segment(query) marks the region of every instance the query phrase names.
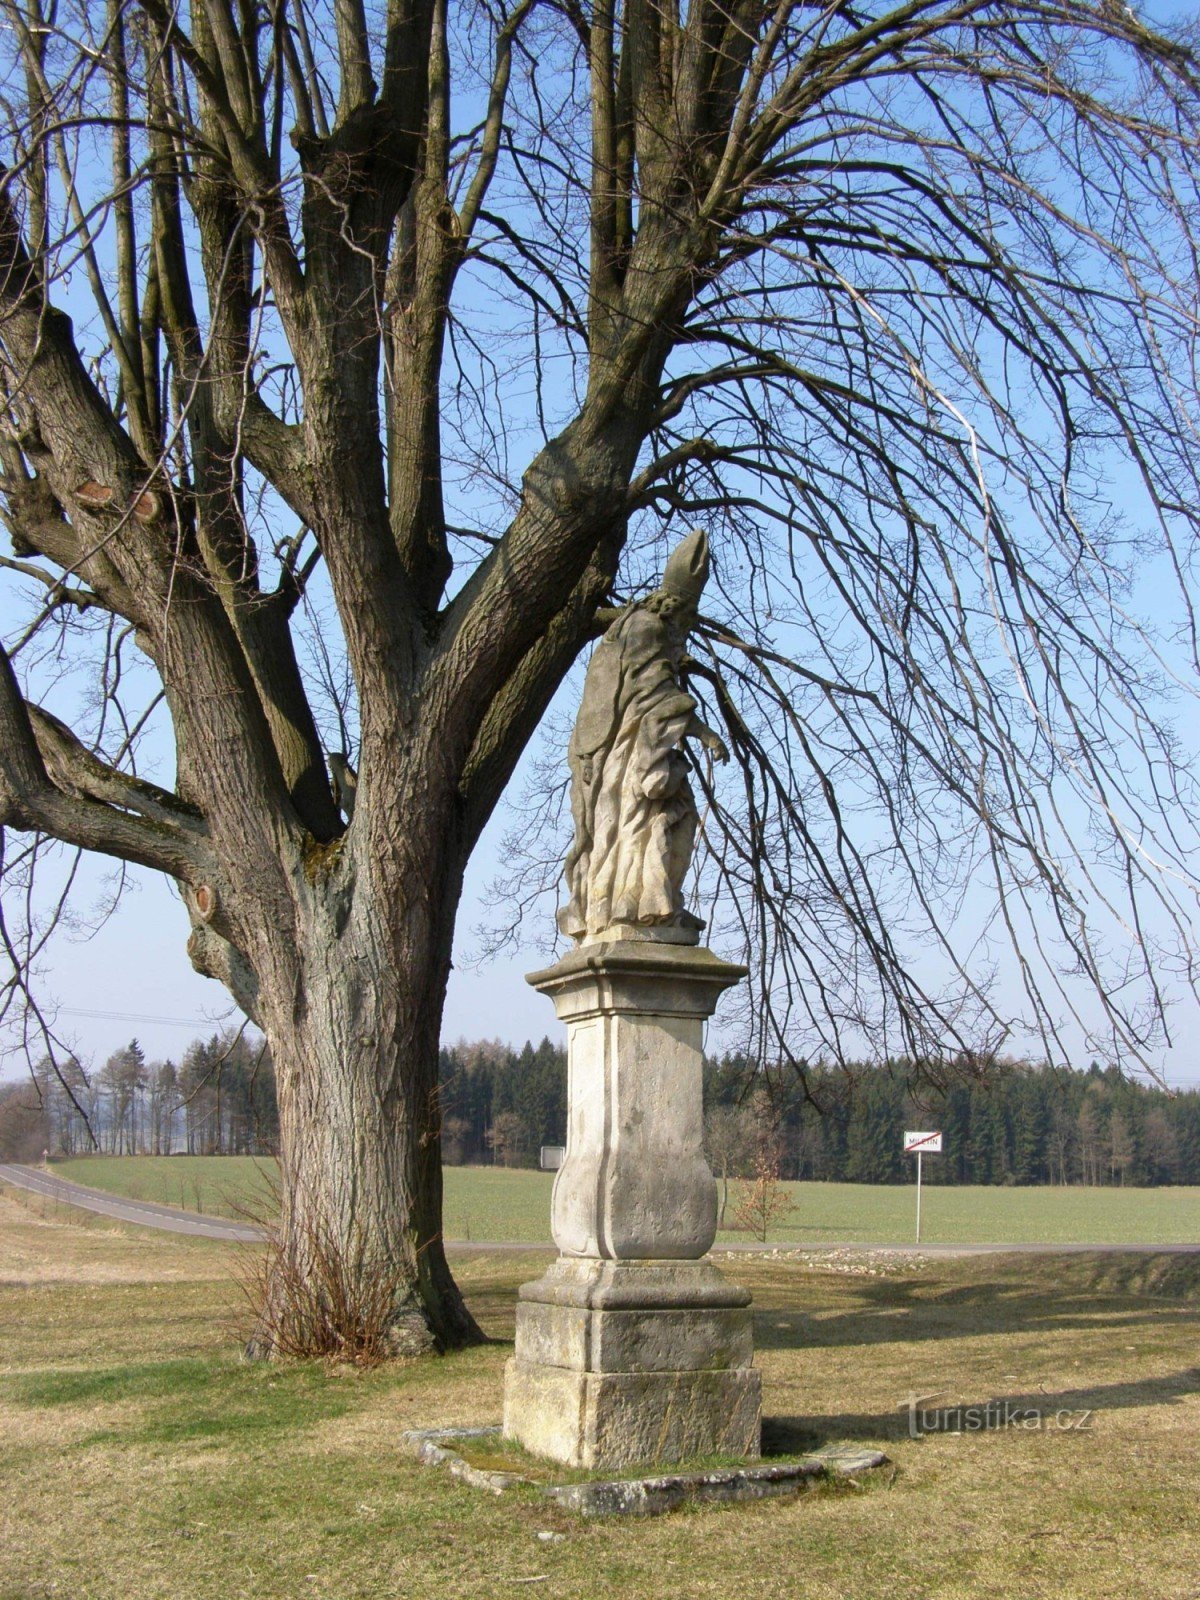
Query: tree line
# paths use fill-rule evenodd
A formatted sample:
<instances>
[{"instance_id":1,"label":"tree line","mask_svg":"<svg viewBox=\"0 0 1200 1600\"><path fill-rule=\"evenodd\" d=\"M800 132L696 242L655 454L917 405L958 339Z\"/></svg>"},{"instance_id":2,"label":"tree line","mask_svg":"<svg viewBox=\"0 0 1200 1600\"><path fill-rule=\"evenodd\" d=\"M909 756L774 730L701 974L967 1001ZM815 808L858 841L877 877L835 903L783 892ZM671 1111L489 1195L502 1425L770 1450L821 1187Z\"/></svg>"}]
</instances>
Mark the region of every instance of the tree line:
<instances>
[{"instance_id":1,"label":"tree line","mask_svg":"<svg viewBox=\"0 0 1200 1600\"><path fill-rule=\"evenodd\" d=\"M911 1181L913 1161L902 1152L905 1129L941 1129L944 1152L924 1164L925 1182L948 1184L1052 1184L1127 1185L1200 1184L1200 1090L1172 1093L1125 1077L1116 1067L1056 1068L994 1058L957 1064L944 1088L929 1087L927 1072L904 1060L843 1070L809 1067L805 1086L779 1091L777 1078L760 1074L739 1054L705 1064L705 1101L710 1163L735 1175L748 1174L768 1123L782 1177L881 1184Z\"/></svg>"},{"instance_id":2,"label":"tree line","mask_svg":"<svg viewBox=\"0 0 1200 1600\"><path fill-rule=\"evenodd\" d=\"M901 1150L907 1128L941 1128L944 1152L924 1166L927 1183L960 1184L1200 1185L1200 1090L1170 1093L1124 1076L1114 1067L1052 1068L996 1058L955 1063L945 1088L929 1088L927 1067L902 1060L843 1069L810 1065L803 1082L759 1069L740 1052L704 1061L706 1143L710 1162L719 1178L747 1178L767 1146L782 1178L875 1183L909 1182L913 1163ZM0 1096L0 1158L25 1159L99 1151L114 1154L272 1154L277 1146L278 1126L273 1065L263 1045L228 1032L193 1042L179 1061L148 1062L136 1038L89 1075L77 1060L38 1067L34 1085L10 1085ZM563 1047L545 1038L517 1049L489 1040L443 1046L439 1059L442 1156L446 1163L537 1167L541 1147L566 1142L566 1056Z\"/></svg>"},{"instance_id":3,"label":"tree line","mask_svg":"<svg viewBox=\"0 0 1200 1600\"><path fill-rule=\"evenodd\" d=\"M927 1067L902 1060L843 1069L808 1067L805 1084L758 1070L743 1054L732 1053L704 1062L706 1139L710 1163L719 1176L749 1177L768 1142L783 1178L880 1183L910 1181L913 1163L901 1150L904 1129L941 1128L945 1153L925 1165L927 1182L963 1184L1200 1185L1200 1090L1173 1093L1130 1079L1115 1068L1051 1068L995 1058L954 1062L946 1088L929 1088ZM488 1162L534 1167L541 1147L566 1141L566 1061L564 1049L545 1039L515 1051L496 1041L457 1045L441 1051L442 1151L449 1164Z\"/></svg>"},{"instance_id":4,"label":"tree line","mask_svg":"<svg viewBox=\"0 0 1200 1600\"><path fill-rule=\"evenodd\" d=\"M439 1076L443 1159L452 1165L488 1162L511 1166L538 1166L541 1146L566 1143L566 1056L564 1048L545 1037L537 1047L528 1042L517 1052L498 1041L460 1042L439 1052Z\"/></svg>"},{"instance_id":5,"label":"tree line","mask_svg":"<svg viewBox=\"0 0 1200 1600\"><path fill-rule=\"evenodd\" d=\"M53 1062L46 1056L34 1069L33 1082L9 1085L0 1100L0 1157L23 1160L94 1153L119 1155L224 1154L272 1154L278 1145L278 1121L274 1075L268 1051L232 1030L194 1041L178 1060L149 1061L137 1038L110 1055L101 1067L88 1072L76 1057Z\"/></svg>"}]
</instances>

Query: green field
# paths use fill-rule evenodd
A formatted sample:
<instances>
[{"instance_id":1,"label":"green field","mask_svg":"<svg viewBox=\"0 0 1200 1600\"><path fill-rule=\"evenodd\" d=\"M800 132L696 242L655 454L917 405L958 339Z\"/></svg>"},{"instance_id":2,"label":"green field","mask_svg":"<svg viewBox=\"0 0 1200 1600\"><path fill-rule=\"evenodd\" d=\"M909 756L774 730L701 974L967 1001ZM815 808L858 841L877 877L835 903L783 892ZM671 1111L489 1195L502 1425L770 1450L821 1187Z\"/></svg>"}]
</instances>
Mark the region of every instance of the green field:
<instances>
[{"instance_id":1,"label":"green field","mask_svg":"<svg viewBox=\"0 0 1200 1600\"><path fill-rule=\"evenodd\" d=\"M1100 1244L1200 1244L1200 1188L932 1187L923 1191L923 1239L925 1243ZM272 1204L273 1163L252 1157L86 1157L55 1163L55 1171L75 1181L115 1193L217 1215L260 1213ZM791 1215L770 1231L770 1242L813 1245L911 1243L915 1208L914 1188L825 1183L784 1184L794 1204ZM551 1174L491 1167L445 1168L445 1225L447 1238L460 1241L548 1242ZM722 1240L745 1241L745 1233L723 1232Z\"/></svg>"},{"instance_id":2,"label":"green field","mask_svg":"<svg viewBox=\"0 0 1200 1600\"><path fill-rule=\"evenodd\" d=\"M519 1252L456 1255L454 1271L492 1345L361 1372L318 1364L247 1364L238 1353L245 1318L229 1268L246 1251L115 1224L68 1208L42 1217L36 1197L0 1188L0 1600L391 1600L400 1594L471 1600L534 1592L565 1600L660 1600L835 1600L892 1595L924 1600L1195 1600L1200 1563L1195 1481L1200 1442L1200 1262L1190 1255L905 1259L861 1277L801 1260L741 1259L728 1267L754 1294L756 1347L771 1449L792 1452L835 1441L881 1447L890 1463L858 1487L823 1486L790 1500L690 1511L650 1520L576 1520L524 1487L497 1498L413 1462L396 1447L402 1428L486 1424L498 1418L518 1284L541 1271L545 1258ZM1047 1422L910 1438L905 1397L936 1391L947 1405L1007 1401Z\"/></svg>"},{"instance_id":3,"label":"green field","mask_svg":"<svg viewBox=\"0 0 1200 1600\"><path fill-rule=\"evenodd\" d=\"M276 1162L272 1159L234 1156L111 1157L89 1156L53 1162L51 1171L71 1181L130 1198L218 1216L240 1217L248 1213L256 1217L275 1209Z\"/></svg>"}]
</instances>

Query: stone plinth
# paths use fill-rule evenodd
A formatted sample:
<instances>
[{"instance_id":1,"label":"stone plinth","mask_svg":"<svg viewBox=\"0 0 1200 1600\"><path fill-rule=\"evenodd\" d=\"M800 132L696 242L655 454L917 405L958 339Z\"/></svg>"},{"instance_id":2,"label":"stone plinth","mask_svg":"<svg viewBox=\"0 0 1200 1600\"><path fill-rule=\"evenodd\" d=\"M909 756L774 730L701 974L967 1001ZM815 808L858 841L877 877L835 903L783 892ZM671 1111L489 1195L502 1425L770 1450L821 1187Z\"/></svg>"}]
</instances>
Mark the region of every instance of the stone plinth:
<instances>
[{"instance_id":1,"label":"stone plinth","mask_svg":"<svg viewBox=\"0 0 1200 1600\"><path fill-rule=\"evenodd\" d=\"M608 1470L643 1462L669 1463L697 1456L756 1454L760 1428L760 1376L753 1367L749 1293L729 1283L705 1256L716 1233L716 1186L702 1149L702 1029L721 992L745 973L704 949L650 941L619 940L580 946L556 966L528 980L551 997L568 1028L568 1144L552 1198L552 1234L562 1254L542 1279L521 1287L514 1357L506 1368L504 1432L532 1451L571 1466Z\"/></svg>"},{"instance_id":2,"label":"stone plinth","mask_svg":"<svg viewBox=\"0 0 1200 1600\"><path fill-rule=\"evenodd\" d=\"M674 1462L698 1456L757 1454L760 1428L760 1374L751 1365L753 1347L749 1292L729 1283L710 1261L617 1262L560 1257L541 1280L522 1286L518 1308L515 1355L506 1368L504 1432L530 1450L570 1466L610 1470L641 1462Z\"/></svg>"},{"instance_id":3,"label":"stone plinth","mask_svg":"<svg viewBox=\"0 0 1200 1600\"><path fill-rule=\"evenodd\" d=\"M551 1235L563 1254L612 1259L696 1259L708 1252L716 1232L717 1189L703 1153L702 1057L703 1027L722 991L745 976L746 968L721 961L708 949L653 942L619 941L581 945L551 969L531 974L527 981L551 998L568 1031L568 1124L566 1154L554 1185L551 1207Z\"/></svg>"}]
</instances>

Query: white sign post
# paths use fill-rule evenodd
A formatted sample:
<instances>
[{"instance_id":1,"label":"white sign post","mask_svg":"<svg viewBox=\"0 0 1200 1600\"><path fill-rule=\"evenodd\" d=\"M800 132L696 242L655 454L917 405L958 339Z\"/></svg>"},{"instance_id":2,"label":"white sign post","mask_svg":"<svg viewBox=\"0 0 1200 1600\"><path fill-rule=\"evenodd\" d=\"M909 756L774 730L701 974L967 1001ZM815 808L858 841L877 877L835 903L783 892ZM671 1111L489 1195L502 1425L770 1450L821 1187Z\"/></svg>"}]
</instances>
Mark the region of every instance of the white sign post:
<instances>
[{"instance_id":1,"label":"white sign post","mask_svg":"<svg viewBox=\"0 0 1200 1600\"><path fill-rule=\"evenodd\" d=\"M924 1153L942 1153L942 1131L904 1131L904 1153L915 1153L917 1158L916 1231L916 1242L919 1246L921 1240L921 1201L922 1179L922 1158Z\"/></svg>"}]
</instances>

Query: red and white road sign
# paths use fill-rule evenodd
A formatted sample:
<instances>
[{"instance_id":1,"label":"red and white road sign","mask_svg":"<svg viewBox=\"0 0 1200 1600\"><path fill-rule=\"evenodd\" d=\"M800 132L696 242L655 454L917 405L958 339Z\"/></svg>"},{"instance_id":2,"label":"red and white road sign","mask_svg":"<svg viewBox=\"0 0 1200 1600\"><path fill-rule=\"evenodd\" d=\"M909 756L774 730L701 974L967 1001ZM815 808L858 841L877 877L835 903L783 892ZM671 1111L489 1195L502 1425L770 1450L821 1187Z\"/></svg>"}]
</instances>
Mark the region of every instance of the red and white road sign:
<instances>
[{"instance_id":1,"label":"red and white road sign","mask_svg":"<svg viewBox=\"0 0 1200 1600\"><path fill-rule=\"evenodd\" d=\"M940 1153L942 1149L942 1131L904 1131L904 1153Z\"/></svg>"}]
</instances>

